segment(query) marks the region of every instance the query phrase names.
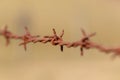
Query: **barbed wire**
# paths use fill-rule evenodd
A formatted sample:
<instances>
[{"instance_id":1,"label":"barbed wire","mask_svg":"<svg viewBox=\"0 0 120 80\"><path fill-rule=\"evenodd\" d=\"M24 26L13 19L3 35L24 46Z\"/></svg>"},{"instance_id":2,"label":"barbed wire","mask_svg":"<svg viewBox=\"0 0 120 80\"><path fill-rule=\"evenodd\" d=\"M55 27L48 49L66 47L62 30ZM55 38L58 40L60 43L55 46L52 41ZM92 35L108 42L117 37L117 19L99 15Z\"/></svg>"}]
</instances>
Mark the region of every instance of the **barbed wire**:
<instances>
[{"instance_id":1,"label":"barbed wire","mask_svg":"<svg viewBox=\"0 0 120 80\"><path fill-rule=\"evenodd\" d=\"M21 42L20 41L19 46L24 46L25 52L27 49L27 44L30 43L35 43L33 44L40 42L45 44L46 43L50 42L53 46L58 46L56 45L60 46L60 49L63 53L64 47L65 45L68 48L74 47L74 48L78 47L80 48L81 56L85 55L84 54L84 49L86 50L96 48L94 49L98 49L100 51L107 53L107 54L112 52L114 56L120 56L120 50L119 46L118 48L108 48L104 46L91 41L90 38L95 36L97 34L95 33L87 34L84 29L81 29L82 34L83 36L80 40L73 42L68 42L63 40L64 31L63 29L60 35L59 36L54 28L52 29L53 33L53 35L49 35L41 37L40 35L31 35L31 34L28 29L29 28L25 27L25 34L21 36L16 35L12 33L12 32L8 30L8 26L6 25L3 30L0 30L0 35L4 37L5 37L6 41L6 45L7 47L10 43L11 38L12 39L16 40L20 40Z\"/></svg>"}]
</instances>

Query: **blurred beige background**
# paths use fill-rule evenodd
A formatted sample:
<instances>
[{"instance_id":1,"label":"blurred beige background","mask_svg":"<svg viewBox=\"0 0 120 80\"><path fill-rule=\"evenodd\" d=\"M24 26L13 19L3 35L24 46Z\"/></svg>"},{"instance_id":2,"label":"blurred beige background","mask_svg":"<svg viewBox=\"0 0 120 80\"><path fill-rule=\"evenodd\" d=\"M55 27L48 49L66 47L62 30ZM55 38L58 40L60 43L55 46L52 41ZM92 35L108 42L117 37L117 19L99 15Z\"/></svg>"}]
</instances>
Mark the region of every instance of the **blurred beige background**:
<instances>
[{"instance_id":1,"label":"blurred beige background","mask_svg":"<svg viewBox=\"0 0 120 80\"><path fill-rule=\"evenodd\" d=\"M35 34L39 34L42 36L52 34L52 29L53 27L57 30L58 34L60 33L63 28L65 31L64 39L67 41L74 41L79 40L82 36L80 30L82 26L88 33L93 32L97 32L97 36L96 36L92 39L97 43L102 44L106 46L119 46L120 44L120 37L119 33L120 27L120 1L118 0L0 0L0 28L3 29L4 25L8 24L10 30L16 34L22 35L24 31L24 27L18 24L20 16L25 13L26 15L30 17L29 22L29 28L32 34L37 35ZM19 42L20 41L14 41L14 39L8 47L5 46L5 39L2 37L0 37L0 80L120 80L120 58L116 58L116 59L112 61L110 55L107 55L97 50L91 50L85 51L85 54L82 58L79 53L80 53L79 48L65 48L63 53L59 51L59 46L55 47L50 44L44 44L46 45L39 43L34 45L30 44L28 45L28 49L25 53L23 47L18 46Z\"/></svg>"}]
</instances>

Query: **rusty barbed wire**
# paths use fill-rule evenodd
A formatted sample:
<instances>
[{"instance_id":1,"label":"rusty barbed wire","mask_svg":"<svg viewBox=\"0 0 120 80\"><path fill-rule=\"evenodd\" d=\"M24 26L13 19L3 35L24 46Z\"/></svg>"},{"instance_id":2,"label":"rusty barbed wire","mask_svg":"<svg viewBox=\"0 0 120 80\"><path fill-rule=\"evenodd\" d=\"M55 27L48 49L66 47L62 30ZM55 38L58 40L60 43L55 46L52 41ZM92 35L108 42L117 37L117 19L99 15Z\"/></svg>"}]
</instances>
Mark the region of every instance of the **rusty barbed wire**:
<instances>
[{"instance_id":1,"label":"rusty barbed wire","mask_svg":"<svg viewBox=\"0 0 120 80\"><path fill-rule=\"evenodd\" d=\"M40 37L40 35L33 35L35 36L31 35L31 34L28 29L29 28L25 27L25 34L21 36L16 35L12 33L12 32L8 30L8 26L6 25L3 30L0 30L0 35L4 37L6 39L6 43L7 47L10 43L10 41L11 39L23 41L18 45L20 46L24 46L24 49L26 52L27 48L27 44L30 43L35 43L33 44L40 42L45 44L46 43L50 42L53 46L58 46L56 45L60 46L60 49L63 53L64 47L65 46L68 48L75 47L73 48L80 47L81 56L85 55L84 54L84 49L93 49L93 48L97 49L102 52L108 53L112 53L110 52L114 53L114 56L120 56L120 50L119 46L118 48L108 48L104 46L91 41L90 38L96 35L96 33L92 33L88 35L85 31L86 30L82 29L81 30L83 37L79 40L74 42L70 42L64 41L62 37L63 37L64 33L64 31L63 29L60 35L59 36L54 28L52 29L53 33L53 35L51 35Z\"/></svg>"}]
</instances>

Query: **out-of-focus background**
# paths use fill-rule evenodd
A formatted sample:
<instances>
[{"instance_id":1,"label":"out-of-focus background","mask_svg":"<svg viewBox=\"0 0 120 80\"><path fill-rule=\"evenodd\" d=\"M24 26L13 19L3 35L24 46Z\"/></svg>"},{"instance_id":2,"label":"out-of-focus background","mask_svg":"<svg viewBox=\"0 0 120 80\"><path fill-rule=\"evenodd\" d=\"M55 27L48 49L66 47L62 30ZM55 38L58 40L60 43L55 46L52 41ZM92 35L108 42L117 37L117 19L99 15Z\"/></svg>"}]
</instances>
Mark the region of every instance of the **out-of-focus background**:
<instances>
[{"instance_id":1,"label":"out-of-focus background","mask_svg":"<svg viewBox=\"0 0 120 80\"><path fill-rule=\"evenodd\" d=\"M0 28L3 29L6 24L10 27L7 27L14 33L20 35L24 34L24 25L29 25L28 27L30 31L33 35L39 34L42 36L47 35L51 35L52 33L52 28L55 28L59 35L62 29L66 30L65 31L64 39L67 41L74 41L79 40L82 36L80 30L81 27L85 29L88 33L94 32L98 33L97 34L92 40L100 44L113 47L114 46L120 46L120 10L120 1L118 0L0 0ZM7 48L5 45L5 39L2 37L0 37L0 80L120 80L120 59L119 57L114 60L111 60L111 55L107 55L94 49L85 51L85 55L84 56L80 56L79 46L78 48L69 48L71 49L66 48L65 47L64 52L60 52L59 47L59 46L55 47L48 43L49 44L40 44L42 43L34 44L28 44L28 48L26 52L24 51L23 47L17 45L21 42L13 40L12 40L10 45Z\"/></svg>"}]
</instances>

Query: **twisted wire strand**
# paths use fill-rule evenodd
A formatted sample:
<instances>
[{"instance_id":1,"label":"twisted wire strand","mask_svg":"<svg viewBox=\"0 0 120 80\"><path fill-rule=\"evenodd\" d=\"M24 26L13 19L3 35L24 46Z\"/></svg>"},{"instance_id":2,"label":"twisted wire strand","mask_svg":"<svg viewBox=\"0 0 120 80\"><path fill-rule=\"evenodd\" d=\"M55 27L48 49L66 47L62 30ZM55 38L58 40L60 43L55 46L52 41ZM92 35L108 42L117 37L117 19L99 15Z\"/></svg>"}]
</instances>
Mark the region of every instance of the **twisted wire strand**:
<instances>
[{"instance_id":1,"label":"twisted wire strand","mask_svg":"<svg viewBox=\"0 0 120 80\"><path fill-rule=\"evenodd\" d=\"M28 29L29 28L25 27L25 34L21 36L16 35L12 33L12 32L8 30L8 26L6 25L3 30L0 30L0 35L4 37L6 40L6 45L8 46L10 44L10 40L12 39L16 40L20 40L22 42L18 45L21 46L23 46L25 51L27 50L27 44L30 43L37 43L39 42L44 43L44 44L49 42L50 43L54 46L58 46L56 45L60 46L60 49L63 53L64 47L65 46L68 48L75 47L73 48L80 47L81 55L82 57L84 54L84 49L90 49L94 48L99 50L99 51L107 53L112 53L110 52L114 53L114 56L120 56L120 50L119 46L118 48L108 48L102 45L100 45L91 41L90 38L96 35L96 33L92 33L88 35L85 31L86 30L82 29L81 30L83 37L79 40L74 42L70 42L64 41L62 37L63 37L64 33L64 31L63 29L60 35L57 35L57 33L55 29L53 27L52 31L53 29L53 35L50 35L49 37L49 35L41 37L39 36L41 35L31 35L31 34Z\"/></svg>"}]
</instances>

